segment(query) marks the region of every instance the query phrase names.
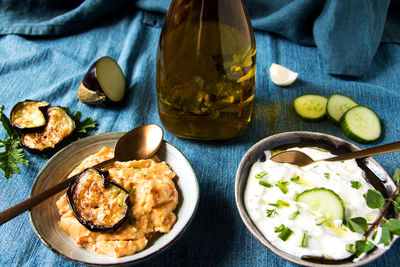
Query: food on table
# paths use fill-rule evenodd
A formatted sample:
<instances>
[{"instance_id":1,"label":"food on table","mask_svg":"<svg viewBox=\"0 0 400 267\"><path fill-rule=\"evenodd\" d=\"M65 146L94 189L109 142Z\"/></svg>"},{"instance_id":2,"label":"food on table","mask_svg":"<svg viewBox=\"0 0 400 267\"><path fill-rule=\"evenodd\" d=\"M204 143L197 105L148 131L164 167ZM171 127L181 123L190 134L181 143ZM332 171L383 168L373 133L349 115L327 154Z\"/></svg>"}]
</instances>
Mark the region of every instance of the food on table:
<instances>
[{"instance_id":1,"label":"food on table","mask_svg":"<svg viewBox=\"0 0 400 267\"><path fill-rule=\"evenodd\" d=\"M60 143L68 137L73 132L75 128L75 124L74 120L70 117L64 108L56 106L57 107L52 107L47 110L48 121L44 130L40 132L26 133L21 133L21 144L26 148L34 152L43 152L43 151L55 148L56 145Z\"/></svg>"},{"instance_id":2,"label":"food on table","mask_svg":"<svg viewBox=\"0 0 400 267\"><path fill-rule=\"evenodd\" d=\"M67 191L67 199L73 213L77 220L89 230L95 232L101 232L117 230L127 217L128 215L128 203L129 193L118 185L110 180L108 171L102 172L92 168L88 168L79 174L73 183L71 183Z\"/></svg>"},{"instance_id":3,"label":"food on table","mask_svg":"<svg viewBox=\"0 0 400 267\"><path fill-rule=\"evenodd\" d=\"M41 101L25 100L27 101L20 102L15 105L11 111L10 118L11 124L17 131L22 132L36 132L41 131L45 128L47 121L47 110L51 104L45 101Z\"/></svg>"},{"instance_id":4,"label":"food on table","mask_svg":"<svg viewBox=\"0 0 400 267\"><path fill-rule=\"evenodd\" d=\"M61 217L59 225L76 243L96 253L116 257L128 256L144 249L152 238L156 237L161 233L169 233L176 220L176 216L174 211L178 203L178 193L173 181L175 174L165 162L159 162L158 158L153 159L122 162L115 162L105 170L109 172L109 177L110 181L118 185L129 193L128 204L129 205L128 214L126 219L119 228L112 232L94 232L89 230L77 220L71 209L65 193L57 202L57 206ZM89 167L113 157L114 150L104 147L97 153L86 158L71 174L72 175L79 173ZM108 212L113 213L113 208L104 205L104 214Z\"/></svg>"},{"instance_id":5,"label":"food on table","mask_svg":"<svg viewBox=\"0 0 400 267\"><path fill-rule=\"evenodd\" d=\"M294 72L283 66L275 63L272 63L269 70L270 76L271 79L273 83L279 86L288 86L295 82L298 76L298 73Z\"/></svg>"},{"instance_id":6,"label":"food on table","mask_svg":"<svg viewBox=\"0 0 400 267\"><path fill-rule=\"evenodd\" d=\"M342 117L340 123L341 128L345 135L354 140L361 143L367 143L376 140L380 137L381 133L381 125L380 120L373 110L367 107L359 105L357 105L348 110Z\"/></svg>"},{"instance_id":7,"label":"food on table","mask_svg":"<svg viewBox=\"0 0 400 267\"><path fill-rule=\"evenodd\" d=\"M327 105L326 107L328 118L337 123L339 123L341 118L346 111L351 108L359 104L356 101L349 97L341 94L332 94L328 99Z\"/></svg>"},{"instance_id":8,"label":"food on table","mask_svg":"<svg viewBox=\"0 0 400 267\"><path fill-rule=\"evenodd\" d=\"M380 214L379 209L372 209L368 207L364 195L373 187L366 181L364 172L357 164L355 160L349 160L337 162L321 161L302 167L285 163L277 163L270 160L271 151L265 151L266 160L254 163L250 171L244 195L245 207L251 219L270 243L281 250L291 255L299 257L308 256L337 260L347 258L353 255L354 251L349 250L350 246L363 239L363 233L354 232L345 224L346 219L361 217L371 224ZM315 148L306 147L304 148L291 148L305 153L315 160L334 156L330 152ZM385 245L378 244L380 239L379 234L373 239L369 237L379 248Z\"/></svg>"},{"instance_id":9,"label":"food on table","mask_svg":"<svg viewBox=\"0 0 400 267\"><path fill-rule=\"evenodd\" d=\"M362 143L367 143L377 140L381 135L381 125L380 120L373 110L365 106L360 105L350 97L339 94L333 94L327 100L324 96L312 94L305 94L294 99L293 104L295 112L303 119L311 121L317 121L323 119L327 115L333 121L339 124L342 130L346 136L355 141Z\"/></svg>"},{"instance_id":10,"label":"food on table","mask_svg":"<svg viewBox=\"0 0 400 267\"><path fill-rule=\"evenodd\" d=\"M323 96L311 94L307 94L297 97L293 102L294 108L296 113L302 118L306 120L315 121L320 120L324 118L326 114L326 108L327 100L328 99Z\"/></svg>"},{"instance_id":11,"label":"food on table","mask_svg":"<svg viewBox=\"0 0 400 267\"><path fill-rule=\"evenodd\" d=\"M126 83L124 75L118 63L113 59L107 56L99 59L91 65L88 71L82 80L78 89L78 97L81 102L88 104L96 105L115 102L120 102L124 96L126 87Z\"/></svg>"}]
</instances>

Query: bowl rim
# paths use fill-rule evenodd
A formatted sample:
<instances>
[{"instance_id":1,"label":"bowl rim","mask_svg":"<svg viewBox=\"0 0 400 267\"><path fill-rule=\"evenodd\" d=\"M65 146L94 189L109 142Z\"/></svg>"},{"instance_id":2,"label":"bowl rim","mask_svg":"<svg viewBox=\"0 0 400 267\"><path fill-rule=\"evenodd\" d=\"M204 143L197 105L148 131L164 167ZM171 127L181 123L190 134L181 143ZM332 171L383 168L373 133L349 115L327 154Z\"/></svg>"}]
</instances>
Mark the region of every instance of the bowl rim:
<instances>
[{"instance_id":1,"label":"bowl rim","mask_svg":"<svg viewBox=\"0 0 400 267\"><path fill-rule=\"evenodd\" d=\"M89 266L122 266L140 263L147 260L164 250L181 237L193 220L196 214L199 205L200 197L200 189L197 177L189 161L183 153L179 149L163 139L163 142L166 146L176 150L187 162L191 172L193 173L195 188L193 188L193 192L196 197L195 204L189 217L186 223L183 227L173 238L162 245L155 251L140 258L129 261L117 263L93 263L82 260L72 258L67 256L57 249L47 240L40 234L33 220L32 210L29 211L29 217L31 225L33 228L35 233L45 246L51 250L55 254L68 261ZM43 166L35 178L30 193L31 198L37 185L37 180L45 169L51 162L73 146L79 145L86 142L91 139L111 136L119 136L127 132L118 131L108 132L87 136L71 143L53 155Z\"/></svg>"},{"instance_id":2,"label":"bowl rim","mask_svg":"<svg viewBox=\"0 0 400 267\"><path fill-rule=\"evenodd\" d=\"M247 160L250 160L250 156L256 151L259 146L264 146L272 140L284 138L288 136L297 136L305 138L309 138L311 136L318 138L327 138L335 142L345 143L347 145L353 150L360 150L360 148L352 143L339 137L328 134L308 131L289 131L272 135L260 140L249 148L244 155L241 160L238 167L235 178L235 201L237 209L242 220L249 232L265 247L282 258L291 262L304 266L316 267L319 266L360 266L371 262L379 257L387 251L398 237L396 236L390 245L381 249L378 249L374 251L367 256L355 262L348 262L336 264L329 264L319 263L303 260L302 259L291 255L279 249L271 244L263 234L256 232L259 231L254 223L249 216L244 205L243 197L244 189L240 195L239 188L240 180L244 179L242 174L244 170L244 166ZM392 179L382 167L375 160L370 157L366 157L385 177L389 186L393 189L396 187ZM247 182L247 177L244 178Z\"/></svg>"}]
</instances>

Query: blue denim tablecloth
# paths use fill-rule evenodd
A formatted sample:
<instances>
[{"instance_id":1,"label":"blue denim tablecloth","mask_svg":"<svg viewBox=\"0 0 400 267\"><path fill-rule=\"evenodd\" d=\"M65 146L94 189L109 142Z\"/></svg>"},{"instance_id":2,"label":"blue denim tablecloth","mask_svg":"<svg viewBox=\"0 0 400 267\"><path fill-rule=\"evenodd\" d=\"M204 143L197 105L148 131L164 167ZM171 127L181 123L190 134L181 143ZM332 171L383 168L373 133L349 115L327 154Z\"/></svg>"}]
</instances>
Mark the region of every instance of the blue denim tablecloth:
<instances>
[{"instance_id":1,"label":"blue denim tablecloth","mask_svg":"<svg viewBox=\"0 0 400 267\"><path fill-rule=\"evenodd\" d=\"M383 123L383 137L370 145L359 145L366 147L400 140L400 45L392 43L381 44L368 70L361 78L343 78L326 74L321 56L316 47L299 45L265 32L256 32L257 52L257 72L253 120L244 134L231 140L207 142L184 140L165 132L165 139L183 152L191 163L198 177L201 193L201 201L195 218L183 236L167 250L143 263L142 266L294 266L266 249L249 233L239 217L234 201L234 183L236 170L243 155L253 144L263 138L276 133L297 130L323 132L347 139L336 125L328 121L315 123L303 121L296 116L292 108L292 100L301 94L310 93L328 96L334 93L340 93L351 96L361 104L367 105L376 111ZM81 110L84 116L90 116L99 121L98 133L113 131L126 131L145 123L160 123L156 107L155 78L156 46L164 16L140 11L126 10L117 18L109 18L91 28L63 37L45 37L6 35L0 37L0 105L4 105L7 115L15 103L25 99L47 100L54 105L68 106L73 111ZM57 256L44 246L35 234L26 213L0 227L0 266L76 266ZM76 96L79 83L90 64L100 57L106 55L116 58L127 77L128 90L125 101L117 107L93 107L82 104ZM21 173L7 180L0 176L0 211L27 198L36 175L47 160L37 155L28 154L29 167L21 166ZM291 87L281 88L276 86L269 80L268 69L272 62L281 64L299 73L299 78ZM400 261L400 242L396 242L386 254L368 266L397 266ZM392 175L400 163L400 153L394 153L373 157ZM0 131L1 139L6 135Z\"/></svg>"}]
</instances>

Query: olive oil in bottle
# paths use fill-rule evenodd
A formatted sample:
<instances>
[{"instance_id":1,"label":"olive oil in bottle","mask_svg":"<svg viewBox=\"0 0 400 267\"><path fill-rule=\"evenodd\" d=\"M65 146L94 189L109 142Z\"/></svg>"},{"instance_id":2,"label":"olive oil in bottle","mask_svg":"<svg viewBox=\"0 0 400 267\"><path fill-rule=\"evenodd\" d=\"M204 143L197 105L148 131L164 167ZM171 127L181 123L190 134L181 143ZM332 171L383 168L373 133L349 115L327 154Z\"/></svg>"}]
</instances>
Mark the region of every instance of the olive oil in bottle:
<instances>
[{"instance_id":1,"label":"olive oil in bottle","mask_svg":"<svg viewBox=\"0 0 400 267\"><path fill-rule=\"evenodd\" d=\"M256 61L256 50L254 36L243 0L173 0L166 17L160 38L157 56L157 93L158 109L161 121L166 130L179 137L195 139L225 139L234 137L242 133L250 122L254 95Z\"/></svg>"}]
</instances>

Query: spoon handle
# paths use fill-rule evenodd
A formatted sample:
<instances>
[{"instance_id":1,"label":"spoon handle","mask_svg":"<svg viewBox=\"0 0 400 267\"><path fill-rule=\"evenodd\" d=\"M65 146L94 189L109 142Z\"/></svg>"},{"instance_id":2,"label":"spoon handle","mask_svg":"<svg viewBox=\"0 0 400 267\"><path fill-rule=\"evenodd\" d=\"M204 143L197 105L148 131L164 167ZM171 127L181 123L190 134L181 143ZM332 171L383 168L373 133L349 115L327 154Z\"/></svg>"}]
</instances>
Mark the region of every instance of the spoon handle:
<instances>
[{"instance_id":1,"label":"spoon handle","mask_svg":"<svg viewBox=\"0 0 400 267\"><path fill-rule=\"evenodd\" d=\"M79 175L79 173L61 182L39 194L31 197L25 200L18 204L11 207L4 211L0 212L0 225L1 225L15 217L37 205L43 201L63 190L67 188L70 183ZM113 158L95 165L94 168L101 168L115 161L115 159Z\"/></svg>"},{"instance_id":2,"label":"spoon handle","mask_svg":"<svg viewBox=\"0 0 400 267\"><path fill-rule=\"evenodd\" d=\"M398 142L395 142L379 146L366 149L352 152L336 156L331 158L325 159L323 160L326 161L335 161L352 159L357 158L362 158L370 156L382 154L392 152L400 151L400 141L396 141Z\"/></svg>"}]
</instances>

